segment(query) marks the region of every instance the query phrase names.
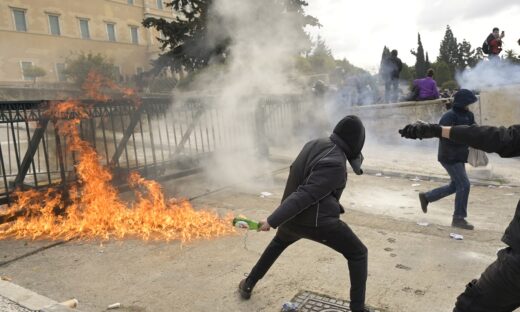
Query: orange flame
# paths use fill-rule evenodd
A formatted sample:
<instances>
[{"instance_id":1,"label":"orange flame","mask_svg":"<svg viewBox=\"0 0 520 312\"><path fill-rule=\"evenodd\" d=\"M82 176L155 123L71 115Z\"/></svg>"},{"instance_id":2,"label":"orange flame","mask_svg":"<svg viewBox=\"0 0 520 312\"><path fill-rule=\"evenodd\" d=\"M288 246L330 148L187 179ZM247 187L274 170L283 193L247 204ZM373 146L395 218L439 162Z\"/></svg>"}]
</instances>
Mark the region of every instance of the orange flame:
<instances>
[{"instance_id":1,"label":"orange flame","mask_svg":"<svg viewBox=\"0 0 520 312\"><path fill-rule=\"evenodd\" d=\"M159 184L154 181L144 179L137 173L131 173L129 177L129 185L134 192L136 199L135 203L128 205L121 200L116 189L111 183L112 175L108 168L101 165L100 157L88 143L80 138L78 126L81 118L87 117L85 108L76 101L66 101L55 105L48 110L51 116L73 116L77 118L60 120L57 125L59 133L67 138L69 151L78 153L78 162L75 168L79 182L64 192L60 189L16 191L14 195L16 200L7 212L25 211L23 215L7 227L0 227L0 239L10 238L25 239L103 239L137 237L146 240L179 240L184 242L196 239L208 239L236 232L231 224L232 215L221 217L214 212L194 209L188 200L166 199ZM90 87L98 87L105 82L93 75ZM100 100L105 98L94 90L88 94ZM134 96L132 92L125 90L125 95Z\"/></svg>"}]
</instances>

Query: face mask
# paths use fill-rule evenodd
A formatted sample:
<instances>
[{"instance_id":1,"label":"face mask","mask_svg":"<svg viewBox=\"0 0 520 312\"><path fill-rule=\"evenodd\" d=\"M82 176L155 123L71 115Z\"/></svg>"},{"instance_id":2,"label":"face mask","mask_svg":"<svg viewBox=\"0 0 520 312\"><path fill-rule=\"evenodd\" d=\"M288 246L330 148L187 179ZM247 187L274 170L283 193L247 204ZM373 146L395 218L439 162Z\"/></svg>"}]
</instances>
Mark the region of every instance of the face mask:
<instances>
[{"instance_id":1,"label":"face mask","mask_svg":"<svg viewBox=\"0 0 520 312\"><path fill-rule=\"evenodd\" d=\"M350 159L348 160L353 170L357 175L361 175L363 174L363 170L361 168L364 158L361 152L356 158Z\"/></svg>"}]
</instances>

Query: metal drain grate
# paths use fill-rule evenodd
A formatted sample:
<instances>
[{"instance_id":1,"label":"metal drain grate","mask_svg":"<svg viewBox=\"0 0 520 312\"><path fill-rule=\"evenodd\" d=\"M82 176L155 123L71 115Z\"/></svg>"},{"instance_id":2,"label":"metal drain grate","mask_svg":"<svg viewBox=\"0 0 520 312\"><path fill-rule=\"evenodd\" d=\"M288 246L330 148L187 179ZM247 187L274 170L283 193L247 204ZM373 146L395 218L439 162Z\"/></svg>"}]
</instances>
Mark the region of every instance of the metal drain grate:
<instances>
[{"instance_id":1,"label":"metal drain grate","mask_svg":"<svg viewBox=\"0 0 520 312\"><path fill-rule=\"evenodd\" d=\"M290 301L298 305L298 312L351 312L349 305L349 301L330 297L312 292L308 291L301 291ZM370 311L379 312L383 312L383 310L378 309L374 309Z\"/></svg>"}]
</instances>

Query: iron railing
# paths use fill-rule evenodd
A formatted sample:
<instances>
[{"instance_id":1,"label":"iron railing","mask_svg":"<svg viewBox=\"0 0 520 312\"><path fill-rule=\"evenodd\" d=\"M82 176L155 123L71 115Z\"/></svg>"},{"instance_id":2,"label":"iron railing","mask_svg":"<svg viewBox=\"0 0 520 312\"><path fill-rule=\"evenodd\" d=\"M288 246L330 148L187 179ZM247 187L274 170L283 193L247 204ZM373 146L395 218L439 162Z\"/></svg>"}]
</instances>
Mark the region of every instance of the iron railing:
<instances>
[{"instance_id":1,"label":"iron railing","mask_svg":"<svg viewBox=\"0 0 520 312\"><path fill-rule=\"evenodd\" d=\"M297 96L271 96L256 99L253 105L229 108L210 97L179 98L174 101L170 98L142 98L140 106L126 99L103 102L88 100L79 101L86 109L87 117L80 120L79 129L80 137L94 147L100 156L102 164L110 167L114 174L114 183L121 183L129 172L136 170L147 177L167 176L181 169L191 170L199 166L200 159L220 149L240 149L253 138L256 147L261 154L268 153L269 146L280 142L280 137L298 127L302 104ZM56 117L50 118L47 113L54 101L16 101L12 102L0 102L0 169L3 179L0 183L0 204L8 203L12 192L17 188L42 187L67 184L76 180L74 169L79 155L69 151L67 138L58 132ZM73 113L59 115L59 119L68 119L76 117Z\"/></svg>"}]
</instances>

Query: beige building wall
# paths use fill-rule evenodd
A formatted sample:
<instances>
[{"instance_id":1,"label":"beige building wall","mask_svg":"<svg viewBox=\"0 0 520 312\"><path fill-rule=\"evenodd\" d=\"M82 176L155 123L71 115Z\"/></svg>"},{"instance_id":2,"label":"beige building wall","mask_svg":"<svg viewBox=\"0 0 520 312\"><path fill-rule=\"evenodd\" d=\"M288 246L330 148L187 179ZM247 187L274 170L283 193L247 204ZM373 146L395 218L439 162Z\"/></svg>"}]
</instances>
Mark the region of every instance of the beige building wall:
<instances>
[{"instance_id":1,"label":"beige building wall","mask_svg":"<svg viewBox=\"0 0 520 312\"><path fill-rule=\"evenodd\" d=\"M481 123L484 125L501 126L509 126L515 124L520 124L520 85L513 85L509 86L491 89L482 90L480 94L480 110L482 114L482 119Z\"/></svg>"},{"instance_id":2,"label":"beige building wall","mask_svg":"<svg viewBox=\"0 0 520 312\"><path fill-rule=\"evenodd\" d=\"M82 52L100 53L113 60L114 64L120 68L120 73L125 77L131 77L137 73L138 69L146 70L150 68L150 60L156 58L159 51L159 45L156 39L159 34L154 30L144 28L141 23L145 17L162 17L168 19L173 19L173 12L163 4L163 9L158 8L158 0L133 0L133 5L127 0L0 0L0 83L10 83L14 84L24 82L21 62L27 61L45 69L47 74L38 81L51 82L58 82L57 64L65 63L66 58ZM24 9L27 28L26 32L17 31L13 13L13 9ZM49 19L49 14L59 16L60 35L51 35ZM82 39L80 29L80 19L88 20L90 39ZM115 25L116 42L108 41L107 22ZM132 43L131 27L138 27L138 44Z\"/></svg>"}]
</instances>

